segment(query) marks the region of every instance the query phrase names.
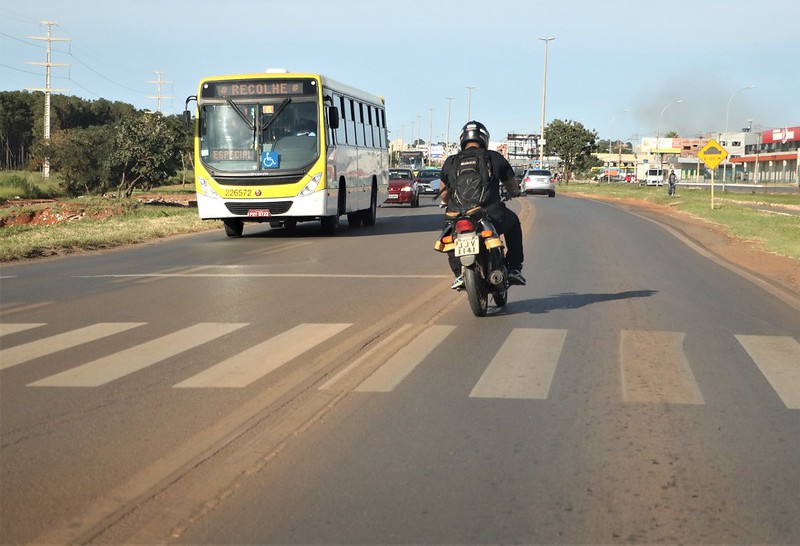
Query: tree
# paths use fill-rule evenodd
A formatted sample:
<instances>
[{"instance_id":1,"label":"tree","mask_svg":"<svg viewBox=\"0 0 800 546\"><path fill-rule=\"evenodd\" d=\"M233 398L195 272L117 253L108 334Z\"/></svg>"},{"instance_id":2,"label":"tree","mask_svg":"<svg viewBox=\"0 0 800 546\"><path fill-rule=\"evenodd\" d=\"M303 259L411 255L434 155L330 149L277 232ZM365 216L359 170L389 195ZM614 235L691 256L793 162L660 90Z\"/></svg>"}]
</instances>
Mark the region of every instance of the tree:
<instances>
[{"instance_id":1,"label":"tree","mask_svg":"<svg viewBox=\"0 0 800 546\"><path fill-rule=\"evenodd\" d=\"M561 160L563 164L567 182L570 180L572 173L577 167L581 167L591 161L590 157L596 145L597 133L587 129L581 123L568 120L564 121L555 119L545 128L544 135L546 141L545 150L546 155L557 155Z\"/></svg>"},{"instance_id":2,"label":"tree","mask_svg":"<svg viewBox=\"0 0 800 546\"><path fill-rule=\"evenodd\" d=\"M71 196L94 194L102 194L110 189L110 159L113 149L114 125L97 125L90 127L56 131L52 136L48 152L52 167L62 175L63 180L62 184L66 193Z\"/></svg>"},{"instance_id":3,"label":"tree","mask_svg":"<svg viewBox=\"0 0 800 546\"><path fill-rule=\"evenodd\" d=\"M180 139L165 121L164 117L159 113L148 113L124 119L118 124L114 141L115 150L111 156L112 173L120 180L117 189L119 197L123 193L130 198L135 188L140 187L145 189L161 184L176 173L180 163Z\"/></svg>"},{"instance_id":4,"label":"tree","mask_svg":"<svg viewBox=\"0 0 800 546\"><path fill-rule=\"evenodd\" d=\"M0 92L0 145L2 149L2 155L0 155L0 169L10 169L19 170L25 167L34 139L34 109L36 105L36 96L29 92Z\"/></svg>"}]
</instances>

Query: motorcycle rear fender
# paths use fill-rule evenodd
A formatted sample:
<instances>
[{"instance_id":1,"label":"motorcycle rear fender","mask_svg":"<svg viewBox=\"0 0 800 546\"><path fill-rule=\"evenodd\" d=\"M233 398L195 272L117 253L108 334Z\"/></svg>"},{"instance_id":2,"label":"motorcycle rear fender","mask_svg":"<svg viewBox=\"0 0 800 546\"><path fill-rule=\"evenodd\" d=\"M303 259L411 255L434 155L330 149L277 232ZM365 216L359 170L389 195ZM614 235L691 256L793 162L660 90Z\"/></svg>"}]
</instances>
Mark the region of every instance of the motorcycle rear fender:
<instances>
[{"instance_id":1,"label":"motorcycle rear fender","mask_svg":"<svg viewBox=\"0 0 800 546\"><path fill-rule=\"evenodd\" d=\"M475 263L477 255L471 254L473 255L469 255L461 256L460 258L461 264L466 267L470 267L471 266Z\"/></svg>"}]
</instances>

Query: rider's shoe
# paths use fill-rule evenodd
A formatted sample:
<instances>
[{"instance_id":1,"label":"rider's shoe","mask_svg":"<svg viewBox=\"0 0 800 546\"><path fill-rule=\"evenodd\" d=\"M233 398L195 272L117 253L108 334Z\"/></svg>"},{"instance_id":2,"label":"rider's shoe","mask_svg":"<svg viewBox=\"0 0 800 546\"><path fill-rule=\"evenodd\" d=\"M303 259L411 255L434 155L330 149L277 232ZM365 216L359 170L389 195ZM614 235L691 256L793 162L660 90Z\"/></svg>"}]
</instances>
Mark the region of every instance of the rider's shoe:
<instances>
[{"instance_id":1,"label":"rider's shoe","mask_svg":"<svg viewBox=\"0 0 800 546\"><path fill-rule=\"evenodd\" d=\"M464 277L465 276L461 275L457 277L456 277L451 285L451 289L459 291L464 289Z\"/></svg>"},{"instance_id":2,"label":"rider's shoe","mask_svg":"<svg viewBox=\"0 0 800 546\"><path fill-rule=\"evenodd\" d=\"M526 285L526 279L518 269L509 269L507 273L508 278L510 285Z\"/></svg>"}]
</instances>

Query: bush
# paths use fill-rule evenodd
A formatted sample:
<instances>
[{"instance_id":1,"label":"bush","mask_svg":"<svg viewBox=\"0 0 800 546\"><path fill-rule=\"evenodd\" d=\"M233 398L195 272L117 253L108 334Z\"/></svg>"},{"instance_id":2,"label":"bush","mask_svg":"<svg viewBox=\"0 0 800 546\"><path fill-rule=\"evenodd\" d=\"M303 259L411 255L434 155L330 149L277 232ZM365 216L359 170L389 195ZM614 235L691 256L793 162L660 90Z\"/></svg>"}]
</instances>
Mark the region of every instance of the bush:
<instances>
[{"instance_id":1,"label":"bush","mask_svg":"<svg viewBox=\"0 0 800 546\"><path fill-rule=\"evenodd\" d=\"M0 178L0 198L6 199L10 198L37 199L50 198L55 195L51 192L43 189L25 179L24 177L17 174L11 174Z\"/></svg>"}]
</instances>

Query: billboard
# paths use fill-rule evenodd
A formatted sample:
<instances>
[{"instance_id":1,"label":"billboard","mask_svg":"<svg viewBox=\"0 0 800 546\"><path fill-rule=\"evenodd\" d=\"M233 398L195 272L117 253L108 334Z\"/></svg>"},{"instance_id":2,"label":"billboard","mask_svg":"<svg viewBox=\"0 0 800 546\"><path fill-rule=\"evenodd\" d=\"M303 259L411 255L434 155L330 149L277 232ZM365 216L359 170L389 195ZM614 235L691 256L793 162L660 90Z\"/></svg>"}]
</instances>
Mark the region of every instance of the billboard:
<instances>
[{"instance_id":1,"label":"billboard","mask_svg":"<svg viewBox=\"0 0 800 546\"><path fill-rule=\"evenodd\" d=\"M789 127L766 130L762 133L762 143L766 144L771 143L785 143L791 141L800 141L800 126L795 127Z\"/></svg>"},{"instance_id":2,"label":"billboard","mask_svg":"<svg viewBox=\"0 0 800 546\"><path fill-rule=\"evenodd\" d=\"M681 139L669 138L658 138L646 137L642 139L642 150L646 153L656 153L677 154L681 153Z\"/></svg>"}]
</instances>

